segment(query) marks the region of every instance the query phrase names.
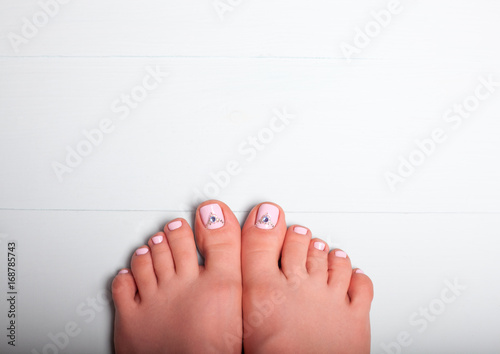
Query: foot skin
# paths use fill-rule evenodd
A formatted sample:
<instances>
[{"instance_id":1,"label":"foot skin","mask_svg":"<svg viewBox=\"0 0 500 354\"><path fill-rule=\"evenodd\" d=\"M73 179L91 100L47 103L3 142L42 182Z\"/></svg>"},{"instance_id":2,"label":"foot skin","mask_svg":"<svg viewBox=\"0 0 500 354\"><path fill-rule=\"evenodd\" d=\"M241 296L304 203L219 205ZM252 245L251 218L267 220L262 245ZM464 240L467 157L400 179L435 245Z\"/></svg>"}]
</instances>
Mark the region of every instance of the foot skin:
<instances>
[{"instance_id":1,"label":"foot skin","mask_svg":"<svg viewBox=\"0 0 500 354\"><path fill-rule=\"evenodd\" d=\"M252 209L242 231L242 266L243 284L244 348L247 353L370 353L370 329L369 312L373 295L372 281L358 269L352 269L350 260L346 253L338 249L330 252L327 244L319 239L312 239L310 230L297 225L286 228L285 215L279 206L267 202Z\"/></svg>"},{"instance_id":2,"label":"foot skin","mask_svg":"<svg viewBox=\"0 0 500 354\"><path fill-rule=\"evenodd\" d=\"M240 226L235 216L224 203L217 201L209 201L201 204L196 213L195 228L198 247L205 259L205 266L199 266L193 233L185 219L176 219L165 226L164 231L156 234L149 240L148 244L139 248L132 257L130 269L123 269L113 281L112 290L116 310L114 337L116 353L241 353L242 346L241 283L241 266L240 257L241 247Z\"/></svg>"}]
</instances>

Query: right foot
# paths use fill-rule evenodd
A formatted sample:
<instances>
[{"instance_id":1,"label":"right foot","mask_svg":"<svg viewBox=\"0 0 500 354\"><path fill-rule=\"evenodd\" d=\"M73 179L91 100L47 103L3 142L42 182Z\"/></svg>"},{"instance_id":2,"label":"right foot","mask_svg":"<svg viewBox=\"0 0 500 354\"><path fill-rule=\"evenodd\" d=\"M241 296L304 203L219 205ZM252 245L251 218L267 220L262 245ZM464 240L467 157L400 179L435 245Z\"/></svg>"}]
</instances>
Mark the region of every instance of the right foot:
<instances>
[{"instance_id":1,"label":"right foot","mask_svg":"<svg viewBox=\"0 0 500 354\"><path fill-rule=\"evenodd\" d=\"M370 329L369 312L373 295L373 288L371 280L359 270L352 269L350 260L344 252L337 249L329 253L328 245L320 239L311 239L311 232L304 227L294 226L287 229L283 209L273 204L267 203L256 207L252 210L242 230L242 258L244 330L243 337L245 353L370 353Z\"/></svg>"},{"instance_id":2,"label":"right foot","mask_svg":"<svg viewBox=\"0 0 500 354\"><path fill-rule=\"evenodd\" d=\"M202 203L197 211L195 223L198 248L205 259L205 266L199 266L195 242L192 231L185 219L176 219L165 226L164 232L157 233L149 241L147 246L140 247L133 256L131 262L131 269L123 269L113 281L113 297L116 307L114 340L116 353L241 353L242 316L241 305L240 226L235 216L225 204L216 201Z\"/></svg>"}]
</instances>

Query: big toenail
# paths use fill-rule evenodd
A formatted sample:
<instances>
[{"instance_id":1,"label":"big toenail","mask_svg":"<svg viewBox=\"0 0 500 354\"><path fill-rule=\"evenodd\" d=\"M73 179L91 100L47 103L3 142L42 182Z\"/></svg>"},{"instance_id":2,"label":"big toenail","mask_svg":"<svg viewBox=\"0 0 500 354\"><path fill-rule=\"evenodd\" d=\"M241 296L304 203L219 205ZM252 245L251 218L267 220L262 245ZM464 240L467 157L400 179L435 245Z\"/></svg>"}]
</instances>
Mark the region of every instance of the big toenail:
<instances>
[{"instance_id":1,"label":"big toenail","mask_svg":"<svg viewBox=\"0 0 500 354\"><path fill-rule=\"evenodd\" d=\"M347 257L347 254L345 252L338 250L336 252L335 250L335 255L336 257L345 258Z\"/></svg>"},{"instance_id":2,"label":"big toenail","mask_svg":"<svg viewBox=\"0 0 500 354\"><path fill-rule=\"evenodd\" d=\"M175 230L181 227L182 226L182 222L178 220L179 221L175 221L168 224L168 229L171 231Z\"/></svg>"},{"instance_id":3,"label":"big toenail","mask_svg":"<svg viewBox=\"0 0 500 354\"><path fill-rule=\"evenodd\" d=\"M304 235L306 235L308 231L309 230L303 227L297 226L295 228L294 226L294 231L299 234Z\"/></svg>"},{"instance_id":4,"label":"big toenail","mask_svg":"<svg viewBox=\"0 0 500 354\"><path fill-rule=\"evenodd\" d=\"M123 270L120 270L118 274L126 274L130 272L126 269L121 269Z\"/></svg>"},{"instance_id":5,"label":"big toenail","mask_svg":"<svg viewBox=\"0 0 500 354\"><path fill-rule=\"evenodd\" d=\"M163 236L159 235L157 236L156 236L152 238L152 242L155 244L158 244L162 242L163 240Z\"/></svg>"},{"instance_id":6,"label":"big toenail","mask_svg":"<svg viewBox=\"0 0 500 354\"><path fill-rule=\"evenodd\" d=\"M140 248L136 250L136 255L143 255L147 253L148 253L148 248Z\"/></svg>"},{"instance_id":7,"label":"big toenail","mask_svg":"<svg viewBox=\"0 0 500 354\"><path fill-rule=\"evenodd\" d=\"M276 206L269 204L262 204L259 209L257 214L256 227L263 229L272 229L276 226L279 216L279 210Z\"/></svg>"},{"instance_id":8,"label":"big toenail","mask_svg":"<svg viewBox=\"0 0 500 354\"><path fill-rule=\"evenodd\" d=\"M358 269L354 272L360 274L364 274L364 272L360 269Z\"/></svg>"},{"instance_id":9,"label":"big toenail","mask_svg":"<svg viewBox=\"0 0 500 354\"><path fill-rule=\"evenodd\" d=\"M200 215L203 222L207 229L216 229L221 228L224 224L224 216L221 207L217 204L210 204L203 206L200 210Z\"/></svg>"},{"instance_id":10,"label":"big toenail","mask_svg":"<svg viewBox=\"0 0 500 354\"><path fill-rule=\"evenodd\" d=\"M325 249L326 245L322 242L314 242L313 246L315 246L313 247L319 250L322 251Z\"/></svg>"}]
</instances>

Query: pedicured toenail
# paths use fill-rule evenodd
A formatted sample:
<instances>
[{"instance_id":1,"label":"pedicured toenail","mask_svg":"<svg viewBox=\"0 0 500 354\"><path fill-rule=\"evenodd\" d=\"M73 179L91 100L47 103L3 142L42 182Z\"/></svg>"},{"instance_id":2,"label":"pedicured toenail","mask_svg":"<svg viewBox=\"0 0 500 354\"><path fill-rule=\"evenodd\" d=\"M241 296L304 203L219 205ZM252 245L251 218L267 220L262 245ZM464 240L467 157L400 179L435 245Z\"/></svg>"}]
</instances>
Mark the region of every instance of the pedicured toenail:
<instances>
[{"instance_id":1,"label":"pedicured toenail","mask_svg":"<svg viewBox=\"0 0 500 354\"><path fill-rule=\"evenodd\" d=\"M364 272L360 269L358 269L354 272L360 274L364 274Z\"/></svg>"},{"instance_id":2,"label":"pedicured toenail","mask_svg":"<svg viewBox=\"0 0 500 354\"><path fill-rule=\"evenodd\" d=\"M118 274L126 274L130 272L126 269L121 269L123 270L120 270Z\"/></svg>"},{"instance_id":3,"label":"pedicured toenail","mask_svg":"<svg viewBox=\"0 0 500 354\"><path fill-rule=\"evenodd\" d=\"M315 246L313 247L319 250L322 251L325 249L326 245L322 242L314 242L313 246Z\"/></svg>"},{"instance_id":4,"label":"pedicured toenail","mask_svg":"<svg viewBox=\"0 0 500 354\"><path fill-rule=\"evenodd\" d=\"M182 222L178 220L179 221L175 221L168 224L168 229L171 231L175 230L181 227L182 226Z\"/></svg>"},{"instance_id":5,"label":"pedicured toenail","mask_svg":"<svg viewBox=\"0 0 500 354\"><path fill-rule=\"evenodd\" d=\"M257 214L256 227L263 229L272 229L276 226L279 216L279 210L276 206L269 204L262 204L259 209Z\"/></svg>"},{"instance_id":6,"label":"pedicured toenail","mask_svg":"<svg viewBox=\"0 0 500 354\"><path fill-rule=\"evenodd\" d=\"M163 236L159 235L152 238L153 245L154 243L155 245L161 243L163 240Z\"/></svg>"},{"instance_id":7,"label":"pedicured toenail","mask_svg":"<svg viewBox=\"0 0 500 354\"><path fill-rule=\"evenodd\" d=\"M143 255L147 253L148 253L148 248L140 248L136 250L136 255L141 256L139 255Z\"/></svg>"},{"instance_id":8,"label":"pedicured toenail","mask_svg":"<svg viewBox=\"0 0 500 354\"><path fill-rule=\"evenodd\" d=\"M224 216L221 207L217 204L209 204L200 208L200 216L204 224L207 229L216 229L221 228L224 224Z\"/></svg>"},{"instance_id":9,"label":"pedicured toenail","mask_svg":"<svg viewBox=\"0 0 500 354\"><path fill-rule=\"evenodd\" d=\"M299 234L304 235L306 235L308 231L309 230L303 227L297 226L295 228L294 226L294 231Z\"/></svg>"},{"instance_id":10,"label":"pedicured toenail","mask_svg":"<svg viewBox=\"0 0 500 354\"><path fill-rule=\"evenodd\" d=\"M339 251L335 251L335 255L336 257L345 258L347 257L347 254L345 252L338 250Z\"/></svg>"}]
</instances>

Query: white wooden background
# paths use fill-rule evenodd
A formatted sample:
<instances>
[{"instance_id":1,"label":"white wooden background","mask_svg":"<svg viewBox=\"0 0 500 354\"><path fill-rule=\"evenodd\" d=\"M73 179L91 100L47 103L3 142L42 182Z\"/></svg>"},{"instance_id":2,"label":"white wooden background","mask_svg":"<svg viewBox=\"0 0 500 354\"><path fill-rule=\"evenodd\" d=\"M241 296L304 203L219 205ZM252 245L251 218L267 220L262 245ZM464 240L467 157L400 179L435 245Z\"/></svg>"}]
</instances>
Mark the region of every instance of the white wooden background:
<instances>
[{"instance_id":1,"label":"white wooden background","mask_svg":"<svg viewBox=\"0 0 500 354\"><path fill-rule=\"evenodd\" d=\"M212 1L72 1L47 8L56 1L0 0L0 262L0 267L6 268L7 241L17 241L18 303L17 347L11 348L2 332L1 353L110 353L112 306L107 299L110 281L117 270L127 264L131 252L170 219L180 216L189 218L216 174L226 173L228 163L237 163L240 169L213 196L228 203L242 222L251 206L263 200L277 201L288 213L288 222L305 224L332 246L342 246L375 283L375 297L372 313L372 352L377 353L490 353L500 352L499 248L500 226L500 87L496 87L457 129L442 116L474 95L481 79L500 83L500 2L492 0L418 1L401 0L401 11L349 61L340 49L343 42L352 45L357 28L364 29L391 1L262 1L219 0L231 8L220 17ZM445 131L447 138L395 191L390 189L384 174L398 169L400 157L407 158L416 150L415 140L428 139L436 128ZM58 178L52 166L66 161L67 148L85 144L83 131L95 129L108 118L115 128L71 171ZM111 108L123 94L130 95L148 74L148 67L170 74L123 120ZM16 46L11 43L15 35L20 36L27 21L43 21L42 6L51 13L45 24ZM271 138L267 134L277 111L294 115L289 125ZM57 347L52 338L74 321L81 332ZM464 286L454 300L444 304L440 296L450 281ZM250 148L249 137L269 137L255 156L243 153L239 147ZM0 302L0 324L7 327L7 302ZM0 290L6 295L6 272L1 273ZM418 313L430 307L431 318Z\"/></svg>"}]
</instances>

